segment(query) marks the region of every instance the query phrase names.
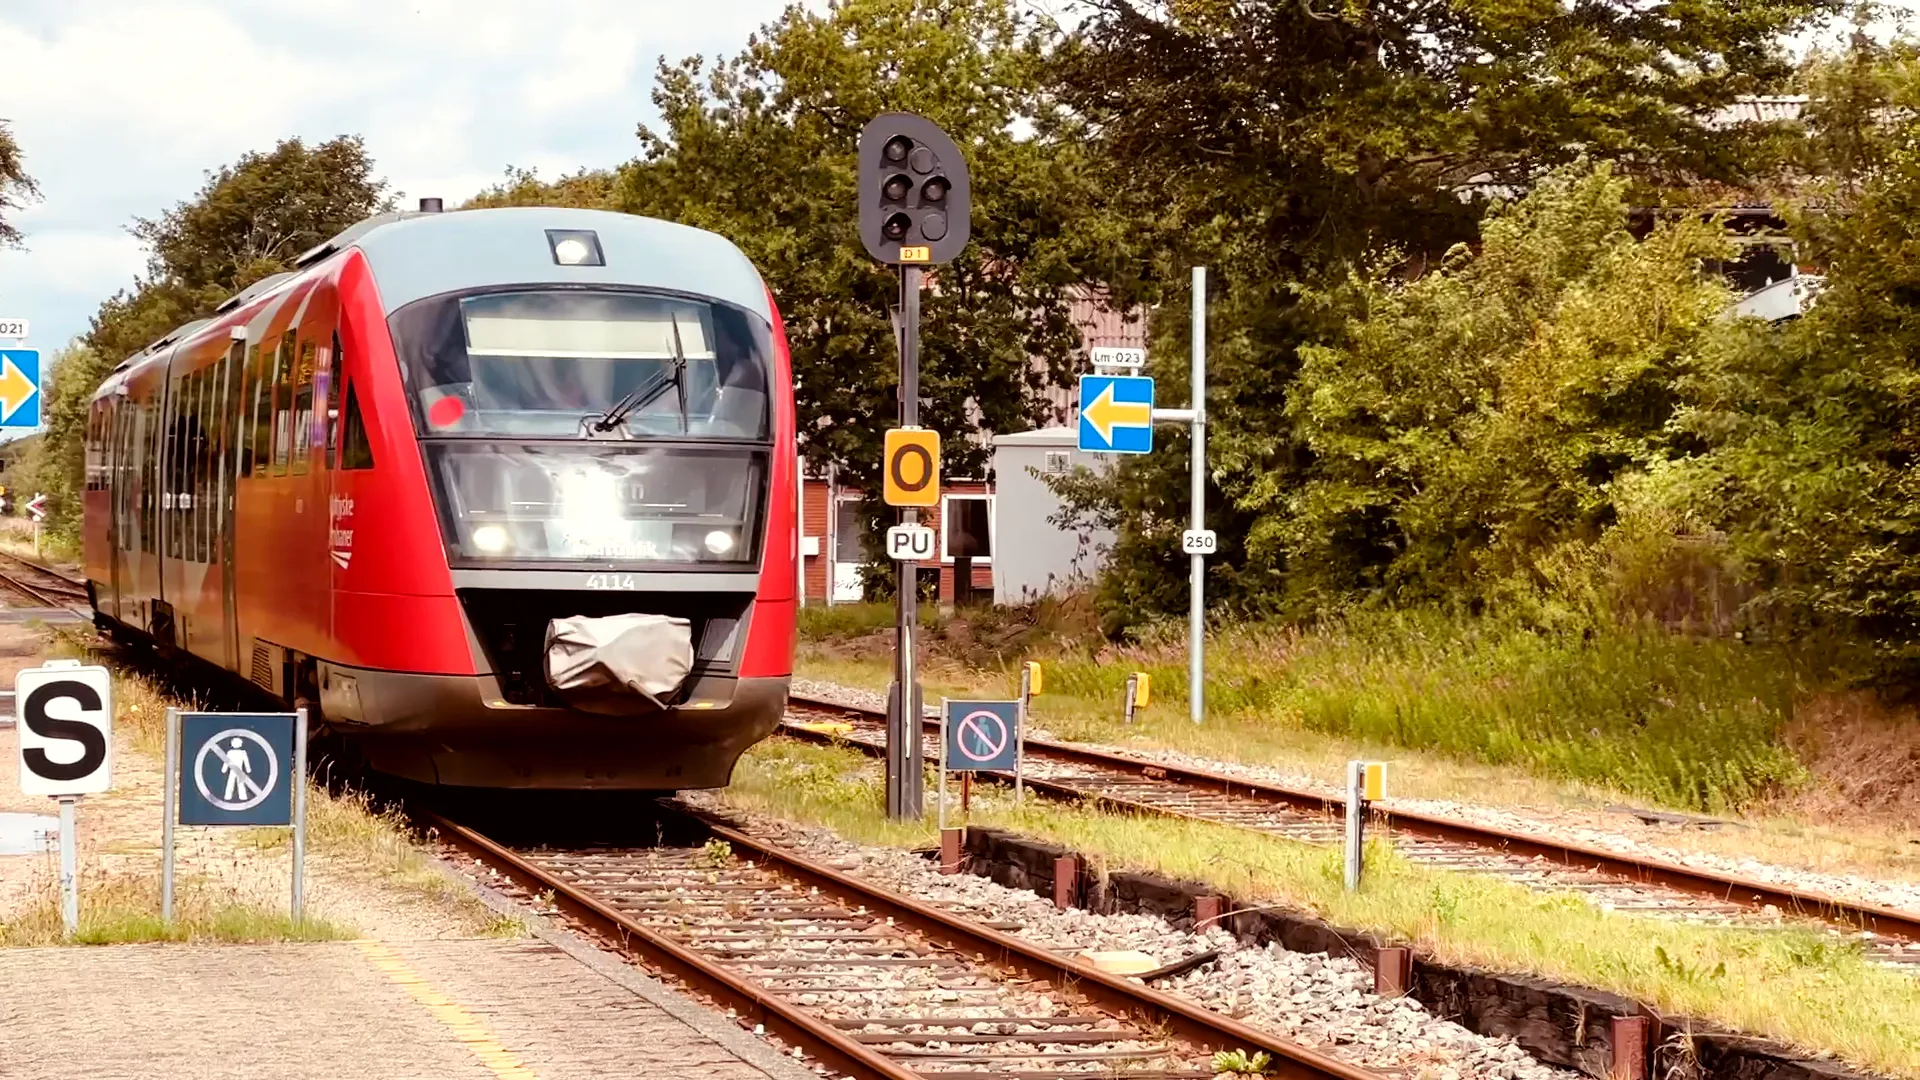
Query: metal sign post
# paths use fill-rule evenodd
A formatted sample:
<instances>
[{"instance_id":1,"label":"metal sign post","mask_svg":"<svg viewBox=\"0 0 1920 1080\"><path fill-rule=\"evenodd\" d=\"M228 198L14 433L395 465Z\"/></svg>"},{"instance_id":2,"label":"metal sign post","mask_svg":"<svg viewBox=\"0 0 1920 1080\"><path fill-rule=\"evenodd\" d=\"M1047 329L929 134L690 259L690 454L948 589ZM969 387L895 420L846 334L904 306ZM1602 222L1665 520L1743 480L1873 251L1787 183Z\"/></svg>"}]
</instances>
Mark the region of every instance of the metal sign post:
<instances>
[{"instance_id":1,"label":"metal sign post","mask_svg":"<svg viewBox=\"0 0 1920 1080\"><path fill-rule=\"evenodd\" d=\"M950 772L970 773L984 771L1018 773L1024 701L983 701L943 699L940 714L939 814L940 828L945 829L947 777Z\"/></svg>"},{"instance_id":2,"label":"metal sign post","mask_svg":"<svg viewBox=\"0 0 1920 1080\"><path fill-rule=\"evenodd\" d=\"M77 857L76 812L80 796L59 796L59 828L60 836L59 867L59 884L62 896L62 912L64 932L70 938L78 929Z\"/></svg>"},{"instance_id":3,"label":"metal sign post","mask_svg":"<svg viewBox=\"0 0 1920 1080\"><path fill-rule=\"evenodd\" d=\"M110 675L104 666L80 664L77 660L48 660L40 667L21 671L16 677L15 698L19 730L20 769L19 784L22 794L56 798L59 808L59 882L63 927L68 938L77 931L79 914L77 872L77 807L81 796L111 789L112 708Z\"/></svg>"},{"instance_id":4,"label":"metal sign post","mask_svg":"<svg viewBox=\"0 0 1920 1080\"><path fill-rule=\"evenodd\" d=\"M1187 419L1190 426L1191 530L1205 532L1205 400L1206 267L1194 267L1192 274L1191 390L1192 406ZM1190 552L1189 683L1190 718L1196 724L1202 723L1204 716L1204 593L1205 557L1201 552Z\"/></svg>"},{"instance_id":5,"label":"metal sign post","mask_svg":"<svg viewBox=\"0 0 1920 1080\"><path fill-rule=\"evenodd\" d=\"M1347 776L1345 818L1345 860L1344 881L1347 891L1357 890L1361 885L1364 863L1365 820L1372 802L1384 798L1386 765L1380 762L1349 761Z\"/></svg>"},{"instance_id":6,"label":"metal sign post","mask_svg":"<svg viewBox=\"0 0 1920 1080\"><path fill-rule=\"evenodd\" d=\"M886 771L886 808L888 817L897 820L921 819L924 809L921 739L922 698L916 670L917 561L901 560L897 568L897 616L894 681L889 694ZM899 415L901 428L919 427L918 353L922 270L917 265L902 266L903 317L901 330ZM900 508L900 526L917 526L918 510L909 506ZM941 788L941 816L944 823L944 771Z\"/></svg>"},{"instance_id":7,"label":"metal sign post","mask_svg":"<svg viewBox=\"0 0 1920 1080\"><path fill-rule=\"evenodd\" d=\"M169 707L166 715L163 775L163 814L162 919L164 924L171 924L173 918L175 851L174 833L177 808L175 779L178 770L179 709Z\"/></svg>"},{"instance_id":8,"label":"metal sign post","mask_svg":"<svg viewBox=\"0 0 1920 1080\"><path fill-rule=\"evenodd\" d=\"M163 833L162 918L171 923L174 905L175 825L246 826L286 826L292 829L291 913L296 923L304 919L306 709L290 713L232 714L168 712Z\"/></svg>"},{"instance_id":9,"label":"metal sign post","mask_svg":"<svg viewBox=\"0 0 1920 1080\"><path fill-rule=\"evenodd\" d=\"M1144 361L1143 350L1112 348L1094 349L1093 363L1099 374L1081 377L1077 450L1092 453L1143 454L1152 452L1152 425L1163 423L1187 424L1190 432L1190 528L1182 534L1182 549L1190 558L1189 667L1190 718L1198 725L1204 718L1205 559L1217 550L1217 537L1205 527L1206 267L1192 269L1191 408L1154 408L1154 379L1113 373L1117 370L1136 371Z\"/></svg>"}]
</instances>

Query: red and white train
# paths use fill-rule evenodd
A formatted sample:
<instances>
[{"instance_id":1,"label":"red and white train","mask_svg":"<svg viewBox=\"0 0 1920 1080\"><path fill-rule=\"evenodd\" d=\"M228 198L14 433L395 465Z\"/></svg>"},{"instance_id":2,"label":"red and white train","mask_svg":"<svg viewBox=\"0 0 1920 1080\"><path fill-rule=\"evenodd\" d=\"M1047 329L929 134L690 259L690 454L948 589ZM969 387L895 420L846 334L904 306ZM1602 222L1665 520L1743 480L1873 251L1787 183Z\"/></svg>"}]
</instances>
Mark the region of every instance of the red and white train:
<instances>
[{"instance_id":1,"label":"red and white train","mask_svg":"<svg viewBox=\"0 0 1920 1080\"><path fill-rule=\"evenodd\" d=\"M780 316L762 279L740 250L716 234L663 221L599 211L517 208L440 213L425 199L421 211L372 217L299 257L294 271L263 280L121 363L94 395L87 442L84 560L96 621L111 632L210 663L308 710L319 732L349 741L375 770L426 782L477 787L669 789L724 786L739 755L776 725L789 686L796 601L795 415L790 362ZM562 620L577 641L615 638L636 613L662 617L610 653L615 672L590 702L554 677L553 625Z\"/></svg>"}]
</instances>

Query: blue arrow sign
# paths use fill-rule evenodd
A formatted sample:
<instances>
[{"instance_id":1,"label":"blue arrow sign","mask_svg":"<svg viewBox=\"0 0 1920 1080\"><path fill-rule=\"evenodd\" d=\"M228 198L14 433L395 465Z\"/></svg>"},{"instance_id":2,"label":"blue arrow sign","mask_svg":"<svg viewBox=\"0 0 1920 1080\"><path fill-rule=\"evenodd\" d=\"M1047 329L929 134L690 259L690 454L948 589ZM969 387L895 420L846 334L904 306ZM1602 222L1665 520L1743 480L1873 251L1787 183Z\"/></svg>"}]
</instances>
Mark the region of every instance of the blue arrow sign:
<instances>
[{"instance_id":1,"label":"blue arrow sign","mask_svg":"<svg viewBox=\"0 0 1920 1080\"><path fill-rule=\"evenodd\" d=\"M1151 377L1131 376L1085 375L1080 377L1080 412L1077 448L1084 452L1145 454L1152 450L1152 413L1154 397L1154 381Z\"/></svg>"},{"instance_id":2,"label":"blue arrow sign","mask_svg":"<svg viewBox=\"0 0 1920 1080\"><path fill-rule=\"evenodd\" d=\"M37 428L41 425L40 354L37 349L0 349L0 428Z\"/></svg>"}]
</instances>

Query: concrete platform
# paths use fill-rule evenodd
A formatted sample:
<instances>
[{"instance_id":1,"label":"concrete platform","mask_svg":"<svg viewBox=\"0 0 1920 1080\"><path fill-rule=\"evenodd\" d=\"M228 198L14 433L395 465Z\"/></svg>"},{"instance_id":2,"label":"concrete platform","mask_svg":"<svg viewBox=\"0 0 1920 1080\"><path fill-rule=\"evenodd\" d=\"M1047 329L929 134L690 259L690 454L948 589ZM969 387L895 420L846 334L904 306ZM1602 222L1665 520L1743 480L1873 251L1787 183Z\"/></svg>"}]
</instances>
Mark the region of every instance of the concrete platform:
<instances>
[{"instance_id":1,"label":"concrete platform","mask_svg":"<svg viewBox=\"0 0 1920 1080\"><path fill-rule=\"evenodd\" d=\"M225 945L151 945L0 950L0 1075L9 1079L194 1077L200 1080L369 1080L633 1077L797 1080L812 1075L748 1034L603 954L587 963L544 933L541 938Z\"/></svg>"}]
</instances>

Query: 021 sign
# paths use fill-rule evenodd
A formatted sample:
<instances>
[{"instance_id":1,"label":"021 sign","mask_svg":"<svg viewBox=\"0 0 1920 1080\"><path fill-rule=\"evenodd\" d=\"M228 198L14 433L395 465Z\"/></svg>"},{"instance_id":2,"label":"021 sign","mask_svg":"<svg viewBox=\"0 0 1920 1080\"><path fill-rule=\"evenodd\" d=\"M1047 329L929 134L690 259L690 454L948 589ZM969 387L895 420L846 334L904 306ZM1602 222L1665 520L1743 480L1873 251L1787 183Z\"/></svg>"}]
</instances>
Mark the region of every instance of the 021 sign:
<instances>
[{"instance_id":1,"label":"021 sign","mask_svg":"<svg viewBox=\"0 0 1920 1080\"><path fill-rule=\"evenodd\" d=\"M1211 555L1217 553L1217 537L1215 532L1209 529L1193 530L1184 530L1182 536L1182 552L1191 555Z\"/></svg>"},{"instance_id":2,"label":"021 sign","mask_svg":"<svg viewBox=\"0 0 1920 1080\"><path fill-rule=\"evenodd\" d=\"M932 559L934 548L934 532L928 526L903 524L892 526L887 530L886 544L889 557L897 561L926 561Z\"/></svg>"},{"instance_id":3,"label":"021 sign","mask_svg":"<svg viewBox=\"0 0 1920 1080\"><path fill-rule=\"evenodd\" d=\"M20 731L20 787L23 794L57 797L100 793L109 790L111 781L112 733L111 677L106 668L69 661L21 671L15 685Z\"/></svg>"}]
</instances>

